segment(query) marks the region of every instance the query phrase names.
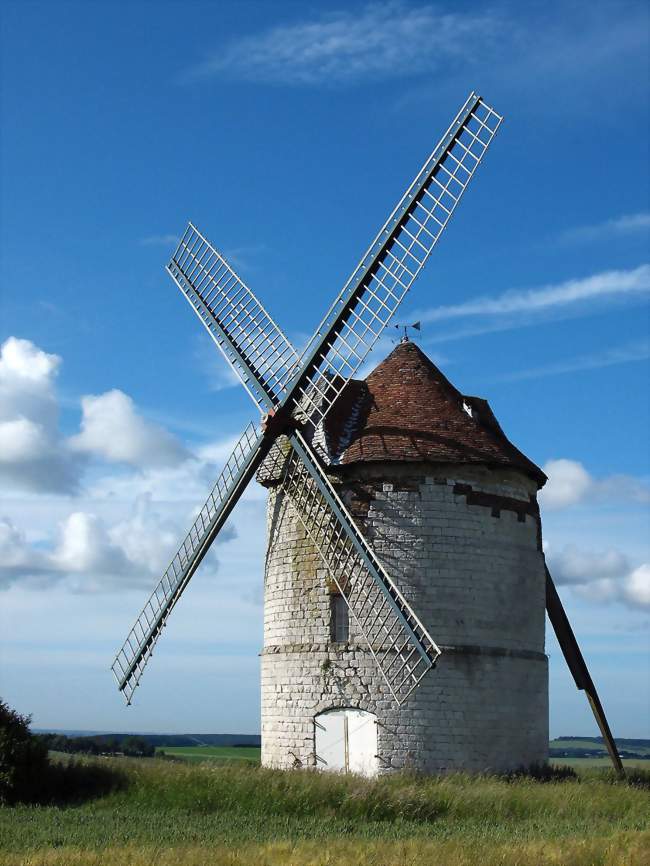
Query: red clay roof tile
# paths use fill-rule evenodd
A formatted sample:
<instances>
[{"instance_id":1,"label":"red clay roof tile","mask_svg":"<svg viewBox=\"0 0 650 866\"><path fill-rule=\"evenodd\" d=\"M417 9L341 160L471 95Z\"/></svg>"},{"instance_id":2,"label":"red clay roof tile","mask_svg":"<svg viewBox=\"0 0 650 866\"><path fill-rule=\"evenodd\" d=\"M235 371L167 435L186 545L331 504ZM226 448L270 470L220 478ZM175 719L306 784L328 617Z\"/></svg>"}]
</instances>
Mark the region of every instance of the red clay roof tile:
<instances>
[{"instance_id":1,"label":"red clay roof tile","mask_svg":"<svg viewBox=\"0 0 650 866\"><path fill-rule=\"evenodd\" d=\"M476 464L517 468L532 477L540 487L547 481L544 472L508 441L485 399L463 396L414 343L402 342L362 381L352 380L334 405L326 420L326 432L329 449L335 463L342 467L361 462L412 461Z\"/></svg>"}]
</instances>

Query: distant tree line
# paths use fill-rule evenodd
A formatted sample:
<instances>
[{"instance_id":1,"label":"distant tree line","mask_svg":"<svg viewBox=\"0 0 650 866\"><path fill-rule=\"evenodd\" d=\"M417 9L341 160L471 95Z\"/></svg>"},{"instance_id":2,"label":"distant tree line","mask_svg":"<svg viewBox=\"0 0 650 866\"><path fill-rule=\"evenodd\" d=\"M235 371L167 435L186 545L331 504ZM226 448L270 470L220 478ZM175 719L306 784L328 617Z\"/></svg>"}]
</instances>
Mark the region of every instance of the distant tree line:
<instances>
[{"instance_id":1,"label":"distant tree line","mask_svg":"<svg viewBox=\"0 0 650 866\"><path fill-rule=\"evenodd\" d=\"M615 742L619 748L625 747L650 749L650 739L636 738L624 738L616 737ZM550 742L567 741L595 743L605 745L602 736L595 737L575 736L559 736Z\"/></svg>"},{"instance_id":2,"label":"distant tree line","mask_svg":"<svg viewBox=\"0 0 650 866\"><path fill-rule=\"evenodd\" d=\"M607 757L608 753L604 749L570 748L549 748L549 758L584 758ZM640 753L624 749L619 749L618 753L621 758L628 759L635 759L650 760L650 754L646 753Z\"/></svg>"},{"instance_id":3,"label":"distant tree line","mask_svg":"<svg viewBox=\"0 0 650 866\"><path fill-rule=\"evenodd\" d=\"M55 751L73 754L98 755L122 755L130 757L153 757L157 748L144 737L133 735L108 735L80 736L71 737L61 734L37 734L35 738L42 743L48 751Z\"/></svg>"},{"instance_id":4,"label":"distant tree line","mask_svg":"<svg viewBox=\"0 0 650 866\"><path fill-rule=\"evenodd\" d=\"M608 754L602 737L566 736L562 736L550 741L549 758L583 758L604 757ZM650 739L632 738L617 738L615 742L621 758L640 760L650 760Z\"/></svg>"},{"instance_id":5,"label":"distant tree line","mask_svg":"<svg viewBox=\"0 0 650 866\"><path fill-rule=\"evenodd\" d=\"M68 732L42 732L38 735L63 737L70 740L86 742L90 740L95 740L105 744L116 739L120 744L129 737L136 737L155 747L186 747L216 745L234 747L261 747L261 735L235 734L206 734L196 735L174 734L123 734L107 732L100 734L83 734L77 731ZM104 746L103 753L109 753L110 749ZM118 752L123 753L122 749L117 749ZM53 745L51 750L56 750Z\"/></svg>"}]
</instances>

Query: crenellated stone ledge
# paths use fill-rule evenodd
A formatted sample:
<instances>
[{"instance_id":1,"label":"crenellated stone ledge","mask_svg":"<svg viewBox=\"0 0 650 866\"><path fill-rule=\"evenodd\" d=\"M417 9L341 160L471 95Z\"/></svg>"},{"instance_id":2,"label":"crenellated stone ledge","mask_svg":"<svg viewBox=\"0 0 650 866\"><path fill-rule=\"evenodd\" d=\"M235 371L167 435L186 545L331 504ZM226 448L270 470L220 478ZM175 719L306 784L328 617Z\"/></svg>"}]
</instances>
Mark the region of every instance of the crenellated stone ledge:
<instances>
[{"instance_id":1,"label":"crenellated stone ledge","mask_svg":"<svg viewBox=\"0 0 650 866\"><path fill-rule=\"evenodd\" d=\"M529 650L512 649L511 648L463 644L451 645L440 644L439 648L443 654L460 655L502 657L546 662L549 658L545 653ZM359 653L371 652L371 648L366 644L298 643L265 646L259 655L294 654L340 654L352 652ZM372 645L372 652L395 652L388 645Z\"/></svg>"}]
</instances>

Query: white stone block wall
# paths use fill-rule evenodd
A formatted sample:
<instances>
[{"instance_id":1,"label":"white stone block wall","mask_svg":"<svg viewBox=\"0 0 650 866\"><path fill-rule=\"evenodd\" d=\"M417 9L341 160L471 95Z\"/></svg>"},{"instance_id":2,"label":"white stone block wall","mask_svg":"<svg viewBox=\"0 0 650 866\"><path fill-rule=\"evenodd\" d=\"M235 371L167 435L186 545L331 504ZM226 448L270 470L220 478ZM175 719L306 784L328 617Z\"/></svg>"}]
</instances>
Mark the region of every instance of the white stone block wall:
<instances>
[{"instance_id":1,"label":"white stone block wall","mask_svg":"<svg viewBox=\"0 0 650 866\"><path fill-rule=\"evenodd\" d=\"M265 573L264 647L262 655L262 763L271 767L314 766L314 715L332 707L355 707L377 714L379 766L384 771L410 767L427 772L504 770L545 760L548 747L548 703L547 660L544 654L545 580L534 483L514 470L419 464L358 465L338 487L386 568L443 651L436 667L400 708L395 702L351 618L349 645L331 644L328 578L290 502L271 488L268 509L269 542Z\"/></svg>"}]
</instances>

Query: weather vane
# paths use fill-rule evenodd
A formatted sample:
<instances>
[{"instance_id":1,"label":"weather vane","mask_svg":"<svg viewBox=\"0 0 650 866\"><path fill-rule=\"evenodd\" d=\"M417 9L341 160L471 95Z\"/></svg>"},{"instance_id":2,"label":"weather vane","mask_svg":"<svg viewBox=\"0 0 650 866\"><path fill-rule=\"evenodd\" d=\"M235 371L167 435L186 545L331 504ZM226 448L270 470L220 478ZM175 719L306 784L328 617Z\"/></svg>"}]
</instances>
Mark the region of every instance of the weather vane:
<instances>
[{"instance_id":1,"label":"weather vane","mask_svg":"<svg viewBox=\"0 0 650 866\"><path fill-rule=\"evenodd\" d=\"M409 324L403 324L399 323L394 325L397 330L403 329L403 335L400 342L409 342L408 329L413 329L421 332L421 321L416 321L415 323Z\"/></svg>"}]
</instances>

